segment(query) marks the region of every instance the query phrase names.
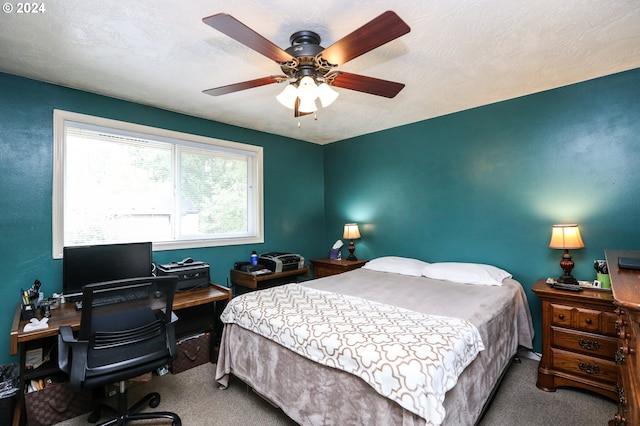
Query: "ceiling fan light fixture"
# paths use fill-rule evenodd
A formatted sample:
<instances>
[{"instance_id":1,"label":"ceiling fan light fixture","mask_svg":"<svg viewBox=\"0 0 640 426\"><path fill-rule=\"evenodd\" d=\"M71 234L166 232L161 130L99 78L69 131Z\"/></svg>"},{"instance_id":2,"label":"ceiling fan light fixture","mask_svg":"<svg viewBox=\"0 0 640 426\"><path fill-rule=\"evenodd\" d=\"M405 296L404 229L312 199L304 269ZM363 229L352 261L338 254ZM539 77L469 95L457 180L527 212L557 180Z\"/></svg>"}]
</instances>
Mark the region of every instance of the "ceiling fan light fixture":
<instances>
[{"instance_id":1,"label":"ceiling fan light fixture","mask_svg":"<svg viewBox=\"0 0 640 426\"><path fill-rule=\"evenodd\" d=\"M334 68L343 64L410 32L410 28L394 11L388 10L349 34L338 40L327 48L322 47L320 34L307 30L295 32L290 38L291 46L284 50L259 34L229 14L219 13L203 18L204 23L268 58L278 64L284 75L275 75L209 89L203 92L209 95L217 96L289 80L289 85L275 98L286 107L294 110L294 117L316 112L317 108L315 100L320 97L321 106L325 108L335 101L338 95L330 86L334 85L341 88L389 98L393 98L406 85L394 82L336 70Z\"/></svg>"},{"instance_id":2,"label":"ceiling fan light fixture","mask_svg":"<svg viewBox=\"0 0 640 426\"><path fill-rule=\"evenodd\" d=\"M318 97L319 92L318 87L315 82L313 78L308 76L303 76L300 80L298 88L298 92L297 96L303 101L315 101Z\"/></svg>"},{"instance_id":3,"label":"ceiling fan light fixture","mask_svg":"<svg viewBox=\"0 0 640 426\"><path fill-rule=\"evenodd\" d=\"M327 83L321 83L318 87L318 91L320 100L323 108L325 108L332 104L336 100L339 95L339 93L331 88Z\"/></svg>"},{"instance_id":4,"label":"ceiling fan light fixture","mask_svg":"<svg viewBox=\"0 0 640 426\"><path fill-rule=\"evenodd\" d=\"M298 109L299 112L304 113L312 113L317 111L317 107L314 99L300 97L300 101Z\"/></svg>"},{"instance_id":5,"label":"ceiling fan light fixture","mask_svg":"<svg viewBox=\"0 0 640 426\"><path fill-rule=\"evenodd\" d=\"M296 99L298 96L297 92L297 88L291 84L287 84L285 88L280 94L276 96L276 99L284 106L290 109L294 109Z\"/></svg>"}]
</instances>

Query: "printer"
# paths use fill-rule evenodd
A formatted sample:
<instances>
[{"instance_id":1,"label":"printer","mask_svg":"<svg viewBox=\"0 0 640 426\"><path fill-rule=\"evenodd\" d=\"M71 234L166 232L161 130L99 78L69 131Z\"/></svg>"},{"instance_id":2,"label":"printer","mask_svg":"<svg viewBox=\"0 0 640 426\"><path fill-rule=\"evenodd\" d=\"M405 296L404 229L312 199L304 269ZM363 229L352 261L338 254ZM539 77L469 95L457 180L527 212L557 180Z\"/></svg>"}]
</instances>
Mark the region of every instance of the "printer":
<instances>
[{"instance_id":1,"label":"printer","mask_svg":"<svg viewBox=\"0 0 640 426\"><path fill-rule=\"evenodd\" d=\"M298 254L278 252L271 252L267 253L259 254L258 263L276 273L300 269L304 267L304 258Z\"/></svg>"},{"instance_id":2,"label":"printer","mask_svg":"<svg viewBox=\"0 0 640 426\"><path fill-rule=\"evenodd\" d=\"M210 279L210 265L201 261L193 261L190 257L180 262L172 262L168 264L162 264L157 266L157 276L174 275L178 277L178 282L176 291L184 290L199 287L205 287L209 285Z\"/></svg>"}]
</instances>

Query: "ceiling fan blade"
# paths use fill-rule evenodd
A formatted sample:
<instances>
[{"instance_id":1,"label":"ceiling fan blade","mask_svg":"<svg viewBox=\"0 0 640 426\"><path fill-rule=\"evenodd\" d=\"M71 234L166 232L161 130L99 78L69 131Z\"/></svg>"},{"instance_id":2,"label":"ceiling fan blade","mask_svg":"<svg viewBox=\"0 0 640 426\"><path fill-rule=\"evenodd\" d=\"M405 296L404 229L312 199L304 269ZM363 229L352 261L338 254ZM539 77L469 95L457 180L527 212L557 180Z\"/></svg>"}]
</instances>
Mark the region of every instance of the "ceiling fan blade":
<instances>
[{"instance_id":1,"label":"ceiling fan blade","mask_svg":"<svg viewBox=\"0 0 640 426\"><path fill-rule=\"evenodd\" d=\"M322 58L331 64L336 65L340 65L374 49L407 33L410 31L410 27L393 11L387 11L371 21L336 42L327 48L322 53Z\"/></svg>"},{"instance_id":2,"label":"ceiling fan blade","mask_svg":"<svg viewBox=\"0 0 640 426\"><path fill-rule=\"evenodd\" d=\"M292 60L291 56L279 47L239 21L232 16L224 13L219 13L202 19L204 23L221 32L272 60L279 62L287 62Z\"/></svg>"},{"instance_id":3,"label":"ceiling fan blade","mask_svg":"<svg viewBox=\"0 0 640 426\"><path fill-rule=\"evenodd\" d=\"M203 93L214 96L217 96L235 92L257 87L269 84L280 82L287 78L286 76L282 75L276 76L271 76L243 82L232 84L210 89L204 90Z\"/></svg>"},{"instance_id":4,"label":"ceiling fan blade","mask_svg":"<svg viewBox=\"0 0 640 426\"><path fill-rule=\"evenodd\" d=\"M332 84L333 86L357 91L389 98L395 97L405 86L404 84L355 74L338 71L329 74L329 77L334 76Z\"/></svg>"}]
</instances>

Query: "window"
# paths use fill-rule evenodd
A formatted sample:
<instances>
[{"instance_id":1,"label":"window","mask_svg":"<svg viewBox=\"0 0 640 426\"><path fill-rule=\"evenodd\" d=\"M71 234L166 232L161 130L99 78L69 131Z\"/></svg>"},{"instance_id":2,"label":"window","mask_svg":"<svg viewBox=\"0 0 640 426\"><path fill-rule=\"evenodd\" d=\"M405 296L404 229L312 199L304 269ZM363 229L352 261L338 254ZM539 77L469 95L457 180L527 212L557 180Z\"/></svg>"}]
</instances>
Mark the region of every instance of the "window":
<instances>
[{"instance_id":1,"label":"window","mask_svg":"<svg viewBox=\"0 0 640 426\"><path fill-rule=\"evenodd\" d=\"M61 258L63 246L144 241L152 241L156 250L254 243L263 243L262 148L254 146L62 111L54 110L53 246L53 258Z\"/></svg>"}]
</instances>

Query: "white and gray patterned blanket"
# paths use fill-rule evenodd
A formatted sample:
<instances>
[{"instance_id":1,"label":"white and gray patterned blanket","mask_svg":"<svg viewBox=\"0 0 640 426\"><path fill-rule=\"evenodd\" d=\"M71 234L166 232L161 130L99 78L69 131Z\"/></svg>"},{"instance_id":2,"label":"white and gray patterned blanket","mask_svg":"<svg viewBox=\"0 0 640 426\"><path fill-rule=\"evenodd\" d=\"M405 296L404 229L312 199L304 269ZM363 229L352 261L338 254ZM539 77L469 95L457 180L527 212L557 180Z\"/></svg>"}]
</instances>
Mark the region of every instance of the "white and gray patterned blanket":
<instances>
[{"instance_id":1,"label":"white and gray patterned blanket","mask_svg":"<svg viewBox=\"0 0 640 426\"><path fill-rule=\"evenodd\" d=\"M283 286L254 292L232 299L221 316L223 323L232 323L276 342L302 356L324 365L345 371L361 378L379 393L418 415L437 424L441 423L445 415L443 404L445 393L455 385L460 374L485 347L476 327L467 321L449 317L429 315L359 298L308 288L294 283Z\"/></svg>"}]
</instances>

